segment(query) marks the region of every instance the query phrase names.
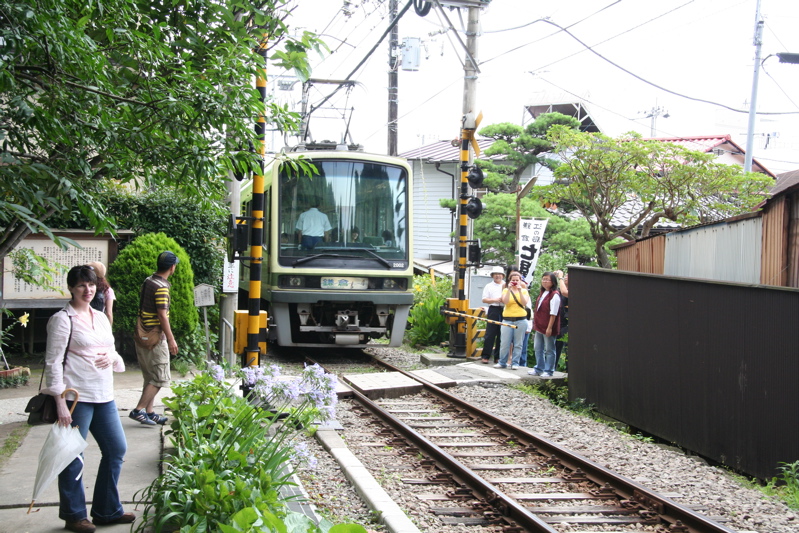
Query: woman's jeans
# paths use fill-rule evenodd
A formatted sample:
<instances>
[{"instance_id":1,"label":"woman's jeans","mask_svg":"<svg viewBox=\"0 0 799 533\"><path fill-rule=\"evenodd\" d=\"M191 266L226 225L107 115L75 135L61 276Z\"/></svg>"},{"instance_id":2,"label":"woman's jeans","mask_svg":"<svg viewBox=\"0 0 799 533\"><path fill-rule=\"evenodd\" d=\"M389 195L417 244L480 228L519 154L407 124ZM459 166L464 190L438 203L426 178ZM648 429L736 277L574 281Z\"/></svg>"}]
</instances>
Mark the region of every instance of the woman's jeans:
<instances>
[{"instance_id":1,"label":"woman's jeans","mask_svg":"<svg viewBox=\"0 0 799 533\"><path fill-rule=\"evenodd\" d=\"M534 348L536 359L534 370L540 373L554 374L557 361L555 347L556 336L547 336L537 331L534 331Z\"/></svg>"},{"instance_id":2,"label":"woman's jeans","mask_svg":"<svg viewBox=\"0 0 799 533\"><path fill-rule=\"evenodd\" d=\"M528 361L527 362L528 348L529 339L532 332L525 332L524 338L522 344L522 350L520 356L519 366L523 367L527 367Z\"/></svg>"},{"instance_id":3,"label":"woman's jeans","mask_svg":"<svg viewBox=\"0 0 799 533\"><path fill-rule=\"evenodd\" d=\"M125 436L115 401L104 403L94 403L78 402L72 415L72 426L78 426L81 434L85 439L90 431L102 454L93 494L91 516L99 523L109 522L120 517L124 512L120 501L117 485L127 446ZM84 478L76 479L83 468L83 462L78 457L60 473L58 480L60 499L59 518L69 522L77 522L87 517L84 489Z\"/></svg>"},{"instance_id":4,"label":"woman's jeans","mask_svg":"<svg viewBox=\"0 0 799 533\"><path fill-rule=\"evenodd\" d=\"M517 326L515 329L510 327L504 326L501 327L501 334L500 357L499 364L503 367L507 367L511 341L513 345L513 354L511 360L511 365L518 366L521 354L522 346L527 324L525 319L514 321L503 319L503 324L511 324Z\"/></svg>"}]
</instances>

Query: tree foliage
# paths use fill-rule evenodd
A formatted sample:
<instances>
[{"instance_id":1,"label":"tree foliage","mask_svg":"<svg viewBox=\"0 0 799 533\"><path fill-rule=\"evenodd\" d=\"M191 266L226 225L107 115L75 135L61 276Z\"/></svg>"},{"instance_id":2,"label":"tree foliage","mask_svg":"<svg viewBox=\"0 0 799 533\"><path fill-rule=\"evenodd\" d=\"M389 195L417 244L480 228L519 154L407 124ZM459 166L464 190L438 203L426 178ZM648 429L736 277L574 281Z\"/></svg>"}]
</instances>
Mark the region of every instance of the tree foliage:
<instances>
[{"instance_id":1,"label":"tree foliage","mask_svg":"<svg viewBox=\"0 0 799 533\"><path fill-rule=\"evenodd\" d=\"M592 265L596 264L596 255L588 224L585 220L564 218L553 214L541 207L540 202L532 198L523 198L520 205L520 213L522 217L548 218L549 220L542 244L539 265L546 264L562 269L571 264ZM516 264L516 194L489 194L482 198L487 207L481 216L474 221L474 235L480 239L483 252L483 262L490 264L511 265Z\"/></svg>"},{"instance_id":2,"label":"tree foliage","mask_svg":"<svg viewBox=\"0 0 799 533\"><path fill-rule=\"evenodd\" d=\"M307 53L321 43L309 33L292 39L283 20L293 0L124 0L88 2L73 0L6 0L0 10L0 154L0 260L31 232L41 232L53 238L49 221L54 215L79 211L98 233L113 228L113 219L98 195L102 181L111 179L145 188L168 185L179 188L198 205L218 196L221 180L236 161L238 168L258 169L255 155L242 148L256 142L252 123L264 111L267 122L282 128L292 128L298 117L277 104L267 103L266 110L252 80L266 61L253 51L265 35L269 36L267 52L286 39L287 44L272 56L276 62L308 76Z\"/></svg>"},{"instance_id":3,"label":"tree foliage","mask_svg":"<svg viewBox=\"0 0 799 533\"><path fill-rule=\"evenodd\" d=\"M560 113L549 113L541 115L533 122L524 127L509 123L489 125L478 132L480 136L496 140L484 153L485 156L503 156L501 161L494 161L480 158L477 163L487 174L484 185L492 192L514 192L518 190L522 173L532 165L542 165L554 170L559 161L544 155L552 151L553 146L547 135L549 128L555 125L561 125L570 128L577 129L581 123L576 119Z\"/></svg>"},{"instance_id":4,"label":"tree foliage","mask_svg":"<svg viewBox=\"0 0 799 533\"><path fill-rule=\"evenodd\" d=\"M122 250L116 260L109 266L108 277L112 281L117 301L114 307L114 331L132 334L135 329L135 323L139 307L140 288L145 279L155 272L158 255L165 250L173 251L180 261L174 273L169 279L171 286L170 325L179 345L183 337L192 336L199 322L198 311L194 304L194 274L189 256L177 242L162 233L153 233L140 236Z\"/></svg>"},{"instance_id":5,"label":"tree foliage","mask_svg":"<svg viewBox=\"0 0 799 533\"><path fill-rule=\"evenodd\" d=\"M210 200L198 205L183 191L169 187L163 187L138 194L125 187L108 184L98 194L98 198L105 206L108 214L118 228L131 229L138 236L149 233L163 233L172 238L186 251L190 258L196 284L204 283L216 287L220 286L224 253L224 240L229 210L222 200ZM88 219L79 214L51 219L60 229L91 229Z\"/></svg>"},{"instance_id":6,"label":"tree foliage","mask_svg":"<svg viewBox=\"0 0 799 533\"><path fill-rule=\"evenodd\" d=\"M643 139L634 134L615 139L601 134L582 133L557 125L549 131L549 137L555 146L554 150L565 162L555 169L556 183L538 190L542 199L561 204L565 202L580 212L588 222L600 266L611 268L605 245L619 237L630 240L647 236L658 220L667 219L686 226L750 211L763 201L766 191L773 185L771 177L756 173L744 173L740 167L717 163L714 154L691 150L675 144ZM632 214L622 220L619 216L623 210Z\"/></svg>"}]
</instances>

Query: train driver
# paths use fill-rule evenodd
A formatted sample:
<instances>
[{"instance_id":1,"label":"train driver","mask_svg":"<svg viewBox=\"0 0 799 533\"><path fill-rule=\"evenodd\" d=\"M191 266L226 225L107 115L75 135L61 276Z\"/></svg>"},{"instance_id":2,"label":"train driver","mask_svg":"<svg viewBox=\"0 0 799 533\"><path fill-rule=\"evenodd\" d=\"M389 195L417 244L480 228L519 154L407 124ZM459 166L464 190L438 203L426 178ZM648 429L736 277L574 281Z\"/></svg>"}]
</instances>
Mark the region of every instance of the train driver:
<instances>
[{"instance_id":1,"label":"train driver","mask_svg":"<svg viewBox=\"0 0 799 533\"><path fill-rule=\"evenodd\" d=\"M296 229L299 233L301 248L311 250L322 240L329 241L329 233L332 228L327 215L318 210L319 205L319 201L315 200L307 211L303 212L299 217L296 225Z\"/></svg>"}]
</instances>

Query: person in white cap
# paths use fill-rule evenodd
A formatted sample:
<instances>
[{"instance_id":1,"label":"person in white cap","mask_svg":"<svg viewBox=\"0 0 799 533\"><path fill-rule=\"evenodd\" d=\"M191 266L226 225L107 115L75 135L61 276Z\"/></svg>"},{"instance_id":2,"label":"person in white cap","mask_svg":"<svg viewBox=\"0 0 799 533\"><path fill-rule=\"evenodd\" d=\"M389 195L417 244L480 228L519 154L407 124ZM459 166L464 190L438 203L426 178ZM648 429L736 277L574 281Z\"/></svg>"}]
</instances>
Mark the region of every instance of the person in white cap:
<instances>
[{"instance_id":1,"label":"person in white cap","mask_svg":"<svg viewBox=\"0 0 799 533\"><path fill-rule=\"evenodd\" d=\"M501 299L503 289L505 285L503 281L505 273L504 269L500 266L494 266L491 271L492 282L488 283L485 287L482 294L482 302L489 305L486 318L493 321L502 322L502 317L503 307ZM500 330L501 326L497 324L487 323L484 339L484 345L482 351L482 364L488 364L493 356L494 362L498 362L499 358L500 338Z\"/></svg>"}]
</instances>

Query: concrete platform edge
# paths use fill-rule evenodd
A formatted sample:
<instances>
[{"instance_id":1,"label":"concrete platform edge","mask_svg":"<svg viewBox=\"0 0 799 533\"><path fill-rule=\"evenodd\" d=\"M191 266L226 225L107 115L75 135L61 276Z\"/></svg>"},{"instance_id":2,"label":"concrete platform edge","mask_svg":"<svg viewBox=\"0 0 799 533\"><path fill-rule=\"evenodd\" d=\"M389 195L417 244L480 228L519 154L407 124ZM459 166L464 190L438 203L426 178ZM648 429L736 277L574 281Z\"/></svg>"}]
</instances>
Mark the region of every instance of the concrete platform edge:
<instances>
[{"instance_id":1,"label":"concrete platform edge","mask_svg":"<svg viewBox=\"0 0 799 533\"><path fill-rule=\"evenodd\" d=\"M364 500L369 508L378 514L380 522L392 533L421 533L417 527L391 498L363 465L347 447L345 442L335 431L327 430L320 430L315 433L315 437L325 450L329 452L338 463L347 478L353 485L358 493Z\"/></svg>"}]
</instances>

